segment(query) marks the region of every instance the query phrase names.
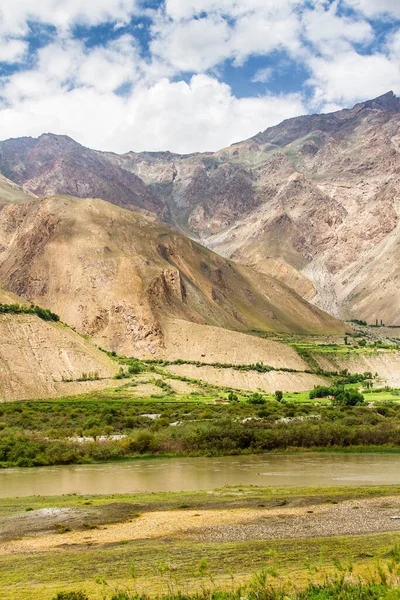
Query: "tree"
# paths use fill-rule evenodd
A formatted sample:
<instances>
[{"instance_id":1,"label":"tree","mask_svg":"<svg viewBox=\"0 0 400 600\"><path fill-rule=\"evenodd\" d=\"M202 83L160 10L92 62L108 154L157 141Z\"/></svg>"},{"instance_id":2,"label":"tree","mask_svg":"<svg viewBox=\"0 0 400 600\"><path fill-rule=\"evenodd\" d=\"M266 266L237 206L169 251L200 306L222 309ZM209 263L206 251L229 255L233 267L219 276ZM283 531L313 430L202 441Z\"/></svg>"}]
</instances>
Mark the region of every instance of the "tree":
<instances>
[{"instance_id":1,"label":"tree","mask_svg":"<svg viewBox=\"0 0 400 600\"><path fill-rule=\"evenodd\" d=\"M275 392L275 397L276 401L281 402L281 401L283 397L283 392L279 390L278 390L276 391Z\"/></svg>"},{"instance_id":2,"label":"tree","mask_svg":"<svg viewBox=\"0 0 400 600\"><path fill-rule=\"evenodd\" d=\"M364 404L364 397L361 393L356 390L352 389L344 389L335 396L334 400L334 404L345 406L355 406Z\"/></svg>"}]
</instances>

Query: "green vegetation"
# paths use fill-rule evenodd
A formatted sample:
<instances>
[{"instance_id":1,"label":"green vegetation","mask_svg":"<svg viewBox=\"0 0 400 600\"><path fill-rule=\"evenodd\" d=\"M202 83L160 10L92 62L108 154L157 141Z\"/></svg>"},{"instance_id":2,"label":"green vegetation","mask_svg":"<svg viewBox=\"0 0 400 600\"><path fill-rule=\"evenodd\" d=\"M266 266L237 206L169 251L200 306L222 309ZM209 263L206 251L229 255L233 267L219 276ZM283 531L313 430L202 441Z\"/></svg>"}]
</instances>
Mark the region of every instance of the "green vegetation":
<instances>
[{"instance_id":1,"label":"green vegetation","mask_svg":"<svg viewBox=\"0 0 400 600\"><path fill-rule=\"evenodd\" d=\"M160 380L165 398L148 401L126 397L127 392L120 391L121 399L99 399L97 393L86 399L77 399L4 403L0 407L0 466L35 466L113 460L144 455L222 455L306 449L376 448L395 449L400 446L400 405L395 402L381 403L375 407L359 406L344 406L339 394L338 405L297 402L290 401L295 394L286 394L284 399L277 401L274 396L256 392L245 396L230 392L220 393L221 403L205 403L202 394L189 394L185 400L164 389L168 384ZM358 397L355 389L340 388L344 396Z\"/></svg>"},{"instance_id":2,"label":"green vegetation","mask_svg":"<svg viewBox=\"0 0 400 600\"><path fill-rule=\"evenodd\" d=\"M368 325L366 321L365 320L355 319L351 319L350 322L361 326L365 326L366 327Z\"/></svg>"},{"instance_id":3,"label":"green vegetation","mask_svg":"<svg viewBox=\"0 0 400 600\"><path fill-rule=\"evenodd\" d=\"M36 305L26 306L14 303L16 304L0 304L0 314L33 314L37 316L43 320L50 321L58 322L60 320L58 315L54 313L47 309L44 309Z\"/></svg>"},{"instance_id":4,"label":"green vegetation","mask_svg":"<svg viewBox=\"0 0 400 600\"><path fill-rule=\"evenodd\" d=\"M206 366L223 369L232 369L246 372L251 371L255 371L259 373L265 373L273 371L277 371L293 373L303 372L292 368L276 367L259 362L252 364L223 363L217 362L206 362L177 359L173 361L159 359L157 360L153 360L143 361L145 364L166 367L172 365L193 365L199 367Z\"/></svg>"},{"instance_id":5,"label":"green vegetation","mask_svg":"<svg viewBox=\"0 0 400 600\"><path fill-rule=\"evenodd\" d=\"M376 568L376 582L360 578L353 581L346 579L344 575L329 578L322 584L317 581L310 583L305 589L297 590L295 585L290 583L283 585L276 581L278 577L278 573L276 569L268 567L255 574L251 583L233 590L219 589L204 589L200 592L191 594L179 592L172 592L159 595L151 595L135 592L117 591L109 596L110 600L225 600L240 600L244 598L248 600L368 600L400 600L400 587L397 580L390 572L391 566ZM92 600L85 592L79 591L75 592L59 592L53 600ZM207 563L205 562L205 574L207 574Z\"/></svg>"},{"instance_id":6,"label":"green vegetation","mask_svg":"<svg viewBox=\"0 0 400 600\"><path fill-rule=\"evenodd\" d=\"M311 399L327 397L332 397L334 404L346 406L355 406L364 404L364 396L355 389L345 389L344 385L337 385L332 387L324 386L316 386L310 393L310 397Z\"/></svg>"},{"instance_id":7,"label":"green vegetation","mask_svg":"<svg viewBox=\"0 0 400 600\"><path fill-rule=\"evenodd\" d=\"M100 380L99 372L97 371L93 371L95 372L83 372L79 378L75 379L76 380L63 376L62 377L62 381L65 382L78 381L76 382L93 381Z\"/></svg>"},{"instance_id":8,"label":"green vegetation","mask_svg":"<svg viewBox=\"0 0 400 600\"><path fill-rule=\"evenodd\" d=\"M284 499L288 503L292 502L296 505L303 505L308 501L312 503L339 503L347 500L383 497L397 497L400 493L400 485L380 485L352 487L348 486L321 487L317 486L292 486L268 487L248 486L227 486L211 491L150 492L145 493L98 495L85 495L67 494L60 496L38 496L10 498L0 498L0 518L12 515L17 516L23 511L32 511L44 508L69 508L79 506L90 506L93 511L101 510L103 506L113 505L117 499L120 507L126 505L128 515L152 511L171 511L181 509L183 504L190 506L193 510L203 509L207 510L233 507L242 508L259 507L261 502L266 507L274 507Z\"/></svg>"}]
</instances>

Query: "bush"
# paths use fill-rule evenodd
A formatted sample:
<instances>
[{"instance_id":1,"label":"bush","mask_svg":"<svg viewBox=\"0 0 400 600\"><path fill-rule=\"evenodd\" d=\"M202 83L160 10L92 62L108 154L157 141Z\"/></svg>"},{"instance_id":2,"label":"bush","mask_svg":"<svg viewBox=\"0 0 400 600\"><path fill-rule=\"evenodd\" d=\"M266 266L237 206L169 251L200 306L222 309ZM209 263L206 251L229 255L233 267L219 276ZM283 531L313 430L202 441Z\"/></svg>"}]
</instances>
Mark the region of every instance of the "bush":
<instances>
[{"instance_id":1,"label":"bush","mask_svg":"<svg viewBox=\"0 0 400 600\"><path fill-rule=\"evenodd\" d=\"M135 361L131 363L128 368L128 372L131 374L137 374L141 372L142 370L142 368L139 362L137 361Z\"/></svg>"},{"instance_id":2,"label":"bush","mask_svg":"<svg viewBox=\"0 0 400 600\"><path fill-rule=\"evenodd\" d=\"M260 393L256 392L252 394L251 395L248 400L249 403L255 405L261 405L266 403L266 401L265 399Z\"/></svg>"},{"instance_id":3,"label":"bush","mask_svg":"<svg viewBox=\"0 0 400 600\"><path fill-rule=\"evenodd\" d=\"M59 321L59 316L48 309L44 309L36 305L26 306L15 303L16 304L0 304L0 313L5 314L33 314L44 320L49 321Z\"/></svg>"},{"instance_id":4,"label":"bush","mask_svg":"<svg viewBox=\"0 0 400 600\"><path fill-rule=\"evenodd\" d=\"M333 388L328 386L316 386L314 389L309 392L309 395L310 399L321 398L327 397L329 396L333 396Z\"/></svg>"},{"instance_id":5,"label":"bush","mask_svg":"<svg viewBox=\"0 0 400 600\"><path fill-rule=\"evenodd\" d=\"M356 390L349 389L351 390L344 390L339 393L335 396L334 403L339 405L348 406L355 406L364 404L364 396Z\"/></svg>"}]
</instances>

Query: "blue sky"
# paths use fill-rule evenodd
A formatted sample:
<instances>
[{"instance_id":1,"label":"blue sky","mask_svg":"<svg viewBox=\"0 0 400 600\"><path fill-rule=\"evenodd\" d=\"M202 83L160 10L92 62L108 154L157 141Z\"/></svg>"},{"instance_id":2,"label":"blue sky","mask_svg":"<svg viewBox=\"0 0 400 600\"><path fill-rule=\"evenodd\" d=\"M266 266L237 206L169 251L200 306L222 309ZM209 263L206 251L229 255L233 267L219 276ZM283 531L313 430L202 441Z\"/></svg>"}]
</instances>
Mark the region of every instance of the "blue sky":
<instances>
[{"instance_id":1,"label":"blue sky","mask_svg":"<svg viewBox=\"0 0 400 600\"><path fill-rule=\"evenodd\" d=\"M38 135L49 131L70 136L87 146L118 152L167 149L178 152L215 150L250 136L284 119L306 113L332 111L392 90L400 95L400 1L395 0L95 0L14 0L0 7L0 138Z\"/></svg>"}]
</instances>

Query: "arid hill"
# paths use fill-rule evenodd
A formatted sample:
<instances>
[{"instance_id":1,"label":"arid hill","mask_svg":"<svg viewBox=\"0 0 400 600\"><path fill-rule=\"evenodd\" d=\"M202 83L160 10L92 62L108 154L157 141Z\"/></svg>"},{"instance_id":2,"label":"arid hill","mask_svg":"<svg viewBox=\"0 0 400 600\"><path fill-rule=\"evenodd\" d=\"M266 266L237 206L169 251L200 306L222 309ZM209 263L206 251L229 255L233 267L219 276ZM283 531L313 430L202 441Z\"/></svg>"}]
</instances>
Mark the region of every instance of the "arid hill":
<instances>
[{"instance_id":1,"label":"arid hill","mask_svg":"<svg viewBox=\"0 0 400 600\"><path fill-rule=\"evenodd\" d=\"M25 192L22 188L13 182L2 175L0 175L0 209L4 204L9 203L14 203L26 201L35 196L33 194Z\"/></svg>"},{"instance_id":2,"label":"arid hill","mask_svg":"<svg viewBox=\"0 0 400 600\"><path fill-rule=\"evenodd\" d=\"M151 356L165 353L163 320L174 318L200 324L207 324L242 331L255 329L319 333L344 331L344 325L311 305L283 284L266 275L257 273L250 268L228 261L175 231L159 224L155 218L122 209L99 199L82 199L63 196L33 200L20 204L6 204L0 214L0 280L2 287L59 314L63 321L89 336L100 346L129 355Z\"/></svg>"},{"instance_id":3,"label":"arid hill","mask_svg":"<svg viewBox=\"0 0 400 600\"><path fill-rule=\"evenodd\" d=\"M22 314L0 314L0 401L66 396L105 387L112 384L106 379L114 377L118 369L116 364L106 355L64 324L45 321L34 315ZM16 304L26 305L26 300L0 289L0 304ZM96 373L97 381L76 382L84 373Z\"/></svg>"}]
</instances>

